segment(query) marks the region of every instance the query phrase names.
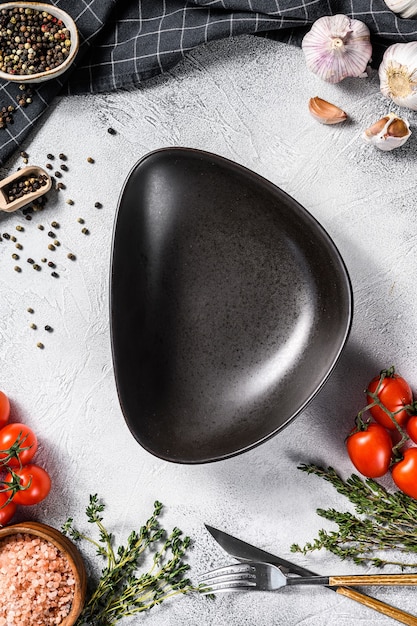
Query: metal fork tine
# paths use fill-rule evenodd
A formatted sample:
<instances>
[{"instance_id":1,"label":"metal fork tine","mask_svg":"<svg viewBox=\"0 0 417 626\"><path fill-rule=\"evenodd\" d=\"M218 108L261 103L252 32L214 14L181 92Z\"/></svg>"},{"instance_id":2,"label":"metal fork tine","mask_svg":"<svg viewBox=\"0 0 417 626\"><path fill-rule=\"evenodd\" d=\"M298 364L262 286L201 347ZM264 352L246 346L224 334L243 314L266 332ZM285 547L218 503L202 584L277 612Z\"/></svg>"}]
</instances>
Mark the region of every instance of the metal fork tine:
<instances>
[{"instance_id":1,"label":"metal fork tine","mask_svg":"<svg viewBox=\"0 0 417 626\"><path fill-rule=\"evenodd\" d=\"M235 575L249 573L254 573L254 568L250 565L243 563L239 563L221 567L209 571L203 574L200 578L208 579L213 578L224 575Z\"/></svg>"},{"instance_id":2,"label":"metal fork tine","mask_svg":"<svg viewBox=\"0 0 417 626\"><path fill-rule=\"evenodd\" d=\"M207 591L204 591L203 594L217 593L229 591L236 591L244 589L253 589L256 585L256 573L253 567L248 564L234 564L215 569L208 572L199 577L199 586L207 587Z\"/></svg>"},{"instance_id":3,"label":"metal fork tine","mask_svg":"<svg viewBox=\"0 0 417 626\"><path fill-rule=\"evenodd\" d=\"M200 590L201 595L207 595L220 593L225 592L229 592L247 590L256 590L256 581L244 580L235 580L233 581L210 584L208 584L206 589ZM200 585L206 586L204 583L200 583Z\"/></svg>"},{"instance_id":4,"label":"metal fork tine","mask_svg":"<svg viewBox=\"0 0 417 626\"><path fill-rule=\"evenodd\" d=\"M246 582L255 581L256 577L255 573L251 572L240 572L236 574L224 574L217 576L210 576L203 578L199 578L199 583L208 586L231 583L236 582Z\"/></svg>"}]
</instances>

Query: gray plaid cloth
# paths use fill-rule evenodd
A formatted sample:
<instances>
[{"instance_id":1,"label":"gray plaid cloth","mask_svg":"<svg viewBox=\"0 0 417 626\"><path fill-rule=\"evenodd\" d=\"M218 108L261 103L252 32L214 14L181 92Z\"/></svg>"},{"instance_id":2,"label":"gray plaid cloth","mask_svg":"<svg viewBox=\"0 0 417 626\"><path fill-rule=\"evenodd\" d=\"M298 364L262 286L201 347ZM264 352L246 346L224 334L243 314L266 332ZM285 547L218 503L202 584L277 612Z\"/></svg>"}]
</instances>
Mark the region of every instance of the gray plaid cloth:
<instances>
[{"instance_id":1,"label":"gray plaid cloth","mask_svg":"<svg viewBox=\"0 0 417 626\"><path fill-rule=\"evenodd\" d=\"M209 41L246 34L262 35L287 43L298 45L315 20L324 15L342 13L365 22L371 31L374 63L379 63L382 52L391 43L417 40L417 20L400 19L390 11L383 0L162 0L52 0L51 4L58 6L74 18L79 30L81 43L76 62L63 76L33 89L33 102L24 108L18 107L14 115L14 124L0 131L0 165L4 163L19 147L57 94L76 94L100 92L137 85L175 65L190 50ZM0 107L16 104L19 88L17 84L3 82L0 86Z\"/></svg>"}]
</instances>

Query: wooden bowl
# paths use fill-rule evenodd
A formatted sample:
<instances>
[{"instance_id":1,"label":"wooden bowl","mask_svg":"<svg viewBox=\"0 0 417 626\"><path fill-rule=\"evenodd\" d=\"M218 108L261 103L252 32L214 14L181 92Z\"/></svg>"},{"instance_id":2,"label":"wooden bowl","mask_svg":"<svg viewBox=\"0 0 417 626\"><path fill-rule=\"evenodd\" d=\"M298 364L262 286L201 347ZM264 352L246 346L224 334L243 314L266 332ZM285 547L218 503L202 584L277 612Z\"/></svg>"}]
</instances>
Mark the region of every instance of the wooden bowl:
<instances>
[{"instance_id":1,"label":"wooden bowl","mask_svg":"<svg viewBox=\"0 0 417 626\"><path fill-rule=\"evenodd\" d=\"M64 73L73 62L78 51L79 47L79 38L77 26L71 16L64 11L50 4L35 2L7 2L0 4L0 11L4 9L21 8L29 8L40 11L46 11L51 15L63 21L66 27L70 31L71 37L71 44L69 53L65 61L58 66L47 71L34 74L20 75L0 71L0 79L15 82L22 84L40 83L57 77Z\"/></svg>"},{"instance_id":2,"label":"wooden bowl","mask_svg":"<svg viewBox=\"0 0 417 626\"><path fill-rule=\"evenodd\" d=\"M87 576L83 560L79 551L71 540L56 529L45 524L36 522L29 521L0 528L0 540L15 534L29 534L43 539L48 541L61 551L69 563L75 580L75 584L74 597L70 613L63 620L59 626L73 626L77 620L83 608L85 602L87 582Z\"/></svg>"}]
</instances>

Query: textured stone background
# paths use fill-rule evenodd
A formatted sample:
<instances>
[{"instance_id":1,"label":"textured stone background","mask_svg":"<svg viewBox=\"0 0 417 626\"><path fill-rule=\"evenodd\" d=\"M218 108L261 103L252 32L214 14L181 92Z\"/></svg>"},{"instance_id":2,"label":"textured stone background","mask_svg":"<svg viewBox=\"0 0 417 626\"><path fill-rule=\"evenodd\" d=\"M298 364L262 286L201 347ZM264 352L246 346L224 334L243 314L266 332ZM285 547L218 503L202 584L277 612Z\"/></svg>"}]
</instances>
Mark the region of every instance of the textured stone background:
<instances>
[{"instance_id":1,"label":"textured stone background","mask_svg":"<svg viewBox=\"0 0 417 626\"><path fill-rule=\"evenodd\" d=\"M25 147L33 164L44 165L47 152L66 152L69 170L62 179L68 188L49 201L46 209L29 222L16 215L0 215L0 231L12 233L17 223L24 225L21 275L13 271L12 244L0 244L0 385L13 401L13 421L25 421L37 431L41 446L36 460L50 470L54 480L53 491L45 502L24 514L59 527L70 514L83 526L88 494L98 492L107 503L106 524L122 541L150 515L155 498L165 503L164 525L180 527L195 539L190 558L192 579L206 569L229 561L206 533L204 521L325 574L356 573L358 567L320 552L307 558L289 553L290 544L310 541L321 527L334 528L316 515L316 507L350 508L327 483L297 471L297 463L312 461L336 467L344 476L353 471L342 443L357 411L363 406L363 390L371 377L392 363L417 389L417 362L415 358L416 315L415 192L417 133L399 150L385 154L362 142L361 131L390 110L399 111L380 95L376 73L365 79L349 79L338 85L325 84L306 70L301 50L256 37L244 37L199 48L174 70L136 90L89 97L63 98L47 116ZM352 280L355 304L354 322L348 344L330 380L308 408L279 436L247 454L224 462L194 467L172 465L154 458L136 443L126 427L117 398L111 362L108 307L109 265L113 222L120 190L131 168L147 152L165 146L185 146L207 150L232 159L269 179L294 197L319 220L333 238L345 261ZM241 594L220 596L213 602L201 597L188 597L165 604L147 615L123 623L143 623L149 626L246 626L329 626L386 625L393 621L318 587L271 594ZM308 114L307 101L316 94L346 109L351 122L330 128L319 124ZM24 259L44 257L49 223L55 219L62 225L57 234L63 245L54 253L61 278L54 280L45 269L35 273ZM412 590L374 590L375 596L411 612L416 610ZM91 234L83 236L77 218L83 216ZM406 112L414 131L417 114ZM78 256L73 264L65 256L70 250ZM18 156L9 168L11 172L22 162ZM46 323L55 328L51 335L42 330ZM43 352L35 347L39 339L46 345ZM114 137L106 132L110 125L118 131ZM36 332L28 326L33 320L40 327ZM29 305L36 311L32 317L25 311ZM45 233L37 230L37 223L46 225ZM96 201L102 202L103 209L93 208Z\"/></svg>"}]
</instances>

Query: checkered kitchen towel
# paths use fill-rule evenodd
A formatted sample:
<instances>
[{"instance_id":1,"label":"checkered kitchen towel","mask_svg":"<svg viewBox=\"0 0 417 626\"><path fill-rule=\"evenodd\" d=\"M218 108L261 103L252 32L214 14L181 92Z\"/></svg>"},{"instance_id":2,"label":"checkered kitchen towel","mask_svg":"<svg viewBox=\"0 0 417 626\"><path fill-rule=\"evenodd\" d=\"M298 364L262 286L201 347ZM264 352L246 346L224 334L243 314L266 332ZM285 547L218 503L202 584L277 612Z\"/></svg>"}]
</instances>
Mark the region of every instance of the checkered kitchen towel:
<instances>
[{"instance_id":1,"label":"checkered kitchen towel","mask_svg":"<svg viewBox=\"0 0 417 626\"><path fill-rule=\"evenodd\" d=\"M4 163L19 147L57 94L74 94L99 92L134 86L172 67L189 51L201 44L217 39L247 34L263 35L288 43L300 45L302 38L316 19L324 15L343 13L365 22L371 30L375 63L379 62L382 50L391 43L417 40L417 20L402 20L390 11L383 0L137 0L50 0L52 4L66 11L75 19L80 33L81 45L76 62L63 77L56 79L34 89L33 102L24 108L18 107L14 115L14 124L0 131L0 165ZM17 84L3 82L0 86L0 107L15 103L20 90Z\"/></svg>"}]
</instances>

